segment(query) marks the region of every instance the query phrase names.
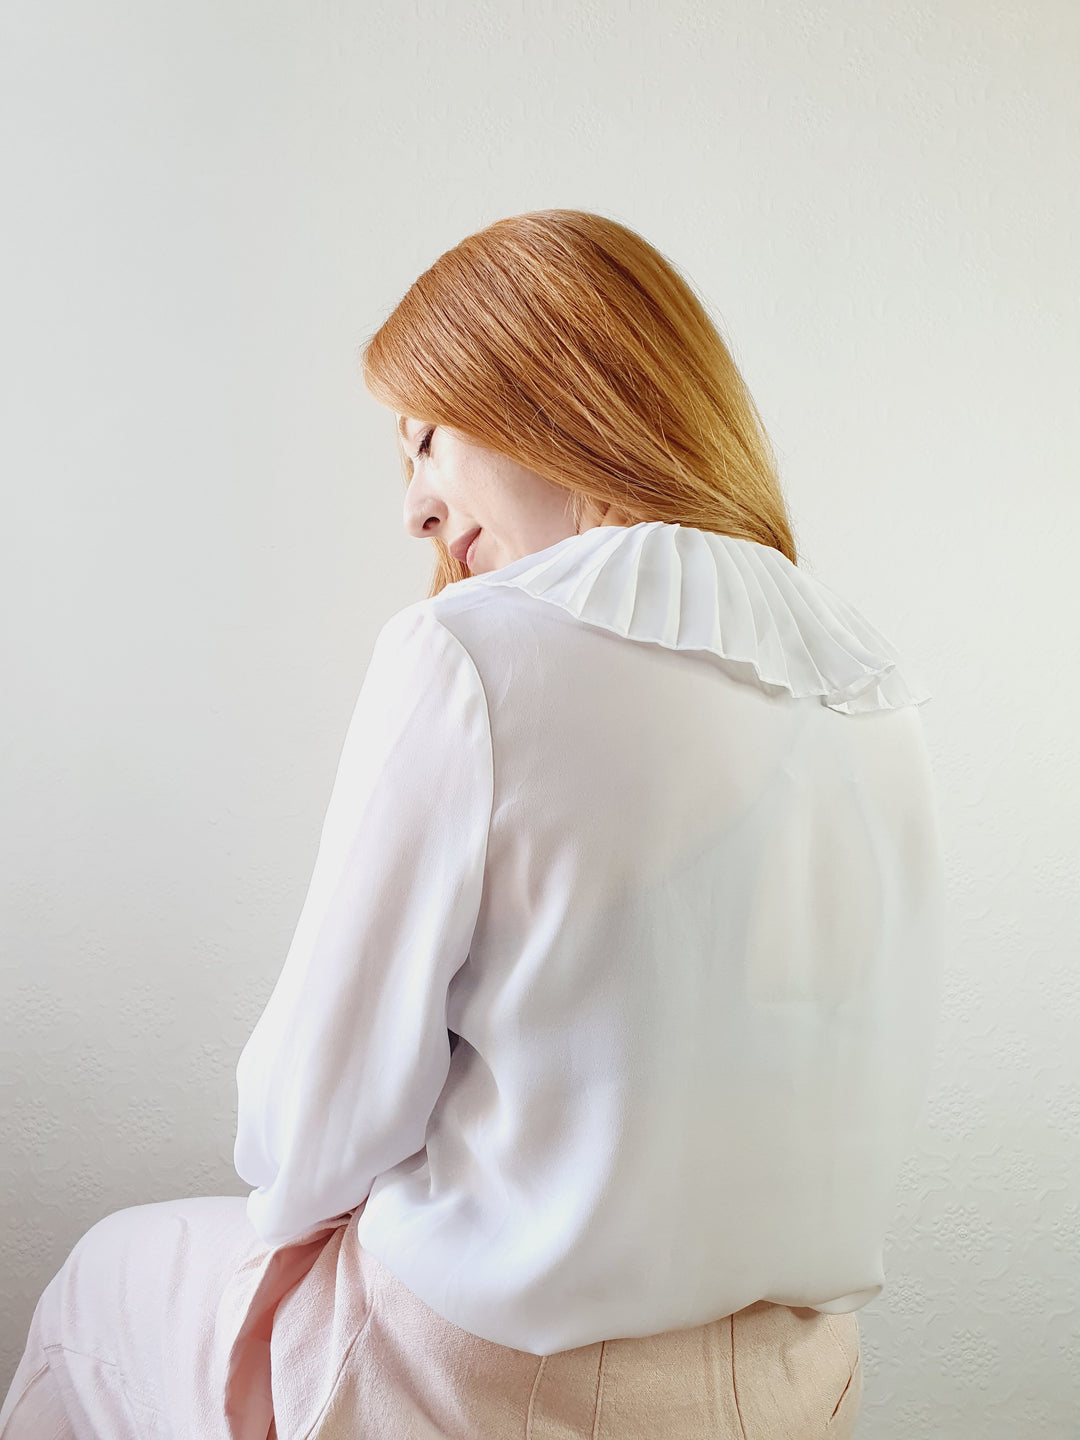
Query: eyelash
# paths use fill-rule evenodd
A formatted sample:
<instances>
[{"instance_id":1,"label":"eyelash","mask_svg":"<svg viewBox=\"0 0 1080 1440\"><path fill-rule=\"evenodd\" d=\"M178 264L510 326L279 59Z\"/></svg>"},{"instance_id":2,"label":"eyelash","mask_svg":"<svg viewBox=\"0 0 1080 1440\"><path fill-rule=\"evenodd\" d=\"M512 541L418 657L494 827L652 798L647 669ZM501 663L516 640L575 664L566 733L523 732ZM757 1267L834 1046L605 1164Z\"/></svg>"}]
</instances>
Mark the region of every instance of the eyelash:
<instances>
[{"instance_id":1,"label":"eyelash","mask_svg":"<svg viewBox=\"0 0 1080 1440\"><path fill-rule=\"evenodd\" d=\"M417 458L430 452L430 445L434 432L434 426L426 432L417 452Z\"/></svg>"}]
</instances>

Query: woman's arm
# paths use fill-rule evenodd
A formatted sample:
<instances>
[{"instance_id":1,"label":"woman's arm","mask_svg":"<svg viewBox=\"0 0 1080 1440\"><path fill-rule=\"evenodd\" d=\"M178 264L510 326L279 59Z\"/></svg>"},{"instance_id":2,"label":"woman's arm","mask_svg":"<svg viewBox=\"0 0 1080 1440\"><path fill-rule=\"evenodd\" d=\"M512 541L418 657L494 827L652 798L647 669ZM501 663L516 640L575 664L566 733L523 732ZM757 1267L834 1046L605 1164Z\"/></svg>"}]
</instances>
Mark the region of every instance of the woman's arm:
<instances>
[{"instance_id":1,"label":"woman's arm","mask_svg":"<svg viewBox=\"0 0 1080 1440\"><path fill-rule=\"evenodd\" d=\"M446 1017L447 986L467 956L480 903L493 789L491 740L485 694L470 656L424 602L417 602L390 618L377 639L342 751L307 897L278 982L237 1064L238 1126L233 1160L240 1177L255 1188L248 1199L248 1217L266 1243L283 1243L323 1220L355 1208L366 1198L375 1177L422 1148L431 1111L446 1079L451 1052Z\"/></svg>"}]
</instances>

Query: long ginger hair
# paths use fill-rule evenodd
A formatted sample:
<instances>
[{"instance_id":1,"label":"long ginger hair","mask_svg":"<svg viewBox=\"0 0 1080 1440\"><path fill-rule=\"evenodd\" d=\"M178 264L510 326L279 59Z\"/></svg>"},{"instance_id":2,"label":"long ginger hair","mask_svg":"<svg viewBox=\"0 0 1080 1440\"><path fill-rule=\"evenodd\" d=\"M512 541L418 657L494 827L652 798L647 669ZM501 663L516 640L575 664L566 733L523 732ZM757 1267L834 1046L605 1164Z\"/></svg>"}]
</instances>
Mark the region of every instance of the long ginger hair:
<instances>
[{"instance_id":1,"label":"long ginger hair","mask_svg":"<svg viewBox=\"0 0 1080 1440\"><path fill-rule=\"evenodd\" d=\"M775 456L757 408L721 335L692 288L671 262L633 230L611 219L585 211L549 208L501 219L462 240L422 273L360 352L364 383L373 398L401 415L454 429L473 442L507 456L570 493L569 512L578 530L591 505L613 506L626 524L658 519L774 546L797 564L796 550ZM430 595L470 574L438 538ZM408 484L413 463L401 446L402 469Z\"/></svg>"}]
</instances>

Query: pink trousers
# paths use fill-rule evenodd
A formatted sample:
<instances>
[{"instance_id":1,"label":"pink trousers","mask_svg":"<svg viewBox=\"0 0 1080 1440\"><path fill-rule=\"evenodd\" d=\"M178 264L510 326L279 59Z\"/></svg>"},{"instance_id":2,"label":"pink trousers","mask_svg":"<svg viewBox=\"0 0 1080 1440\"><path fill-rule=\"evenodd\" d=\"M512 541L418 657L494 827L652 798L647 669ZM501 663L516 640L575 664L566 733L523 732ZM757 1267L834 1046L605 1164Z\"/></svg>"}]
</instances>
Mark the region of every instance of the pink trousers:
<instances>
[{"instance_id":1,"label":"pink trousers","mask_svg":"<svg viewBox=\"0 0 1080 1440\"><path fill-rule=\"evenodd\" d=\"M762 1302L702 1326L644 1337L611 1339L541 1357L479 1338L442 1319L361 1248L354 1233L361 1209L341 1215L284 1246L266 1247L250 1227L242 1198L205 1196L137 1206L108 1215L84 1234L38 1300L22 1360L0 1413L1 1440L531 1440L851 1440L863 1390L856 1314L834 1316Z\"/></svg>"}]
</instances>

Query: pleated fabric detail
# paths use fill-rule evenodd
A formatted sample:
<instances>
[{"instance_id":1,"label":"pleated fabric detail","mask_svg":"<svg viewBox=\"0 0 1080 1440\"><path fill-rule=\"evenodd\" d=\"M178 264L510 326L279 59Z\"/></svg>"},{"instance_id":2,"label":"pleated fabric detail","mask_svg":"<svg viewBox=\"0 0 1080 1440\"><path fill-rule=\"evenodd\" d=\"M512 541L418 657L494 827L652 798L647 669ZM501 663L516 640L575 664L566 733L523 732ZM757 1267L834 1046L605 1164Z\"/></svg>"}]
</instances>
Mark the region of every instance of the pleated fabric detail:
<instances>
[{"instance_id":1,"label":"pleated fabric detail","mask_svg":"<svg viewBox=\"0 0 1080 1440\"><path fill-rule=\"evenodd\" d=\"M673 649L710 653L721 659L748 664L763 685L780 687L798 699L815 696L827 707L849 714L924 704L932 695L900 657L895 647L856 609L773 547L676 523L653 521L629 526L596 526L494 571L466 578L460 585L511 586L564 609L582 621L632 639Z\"/></svg>"}]
</instances>

